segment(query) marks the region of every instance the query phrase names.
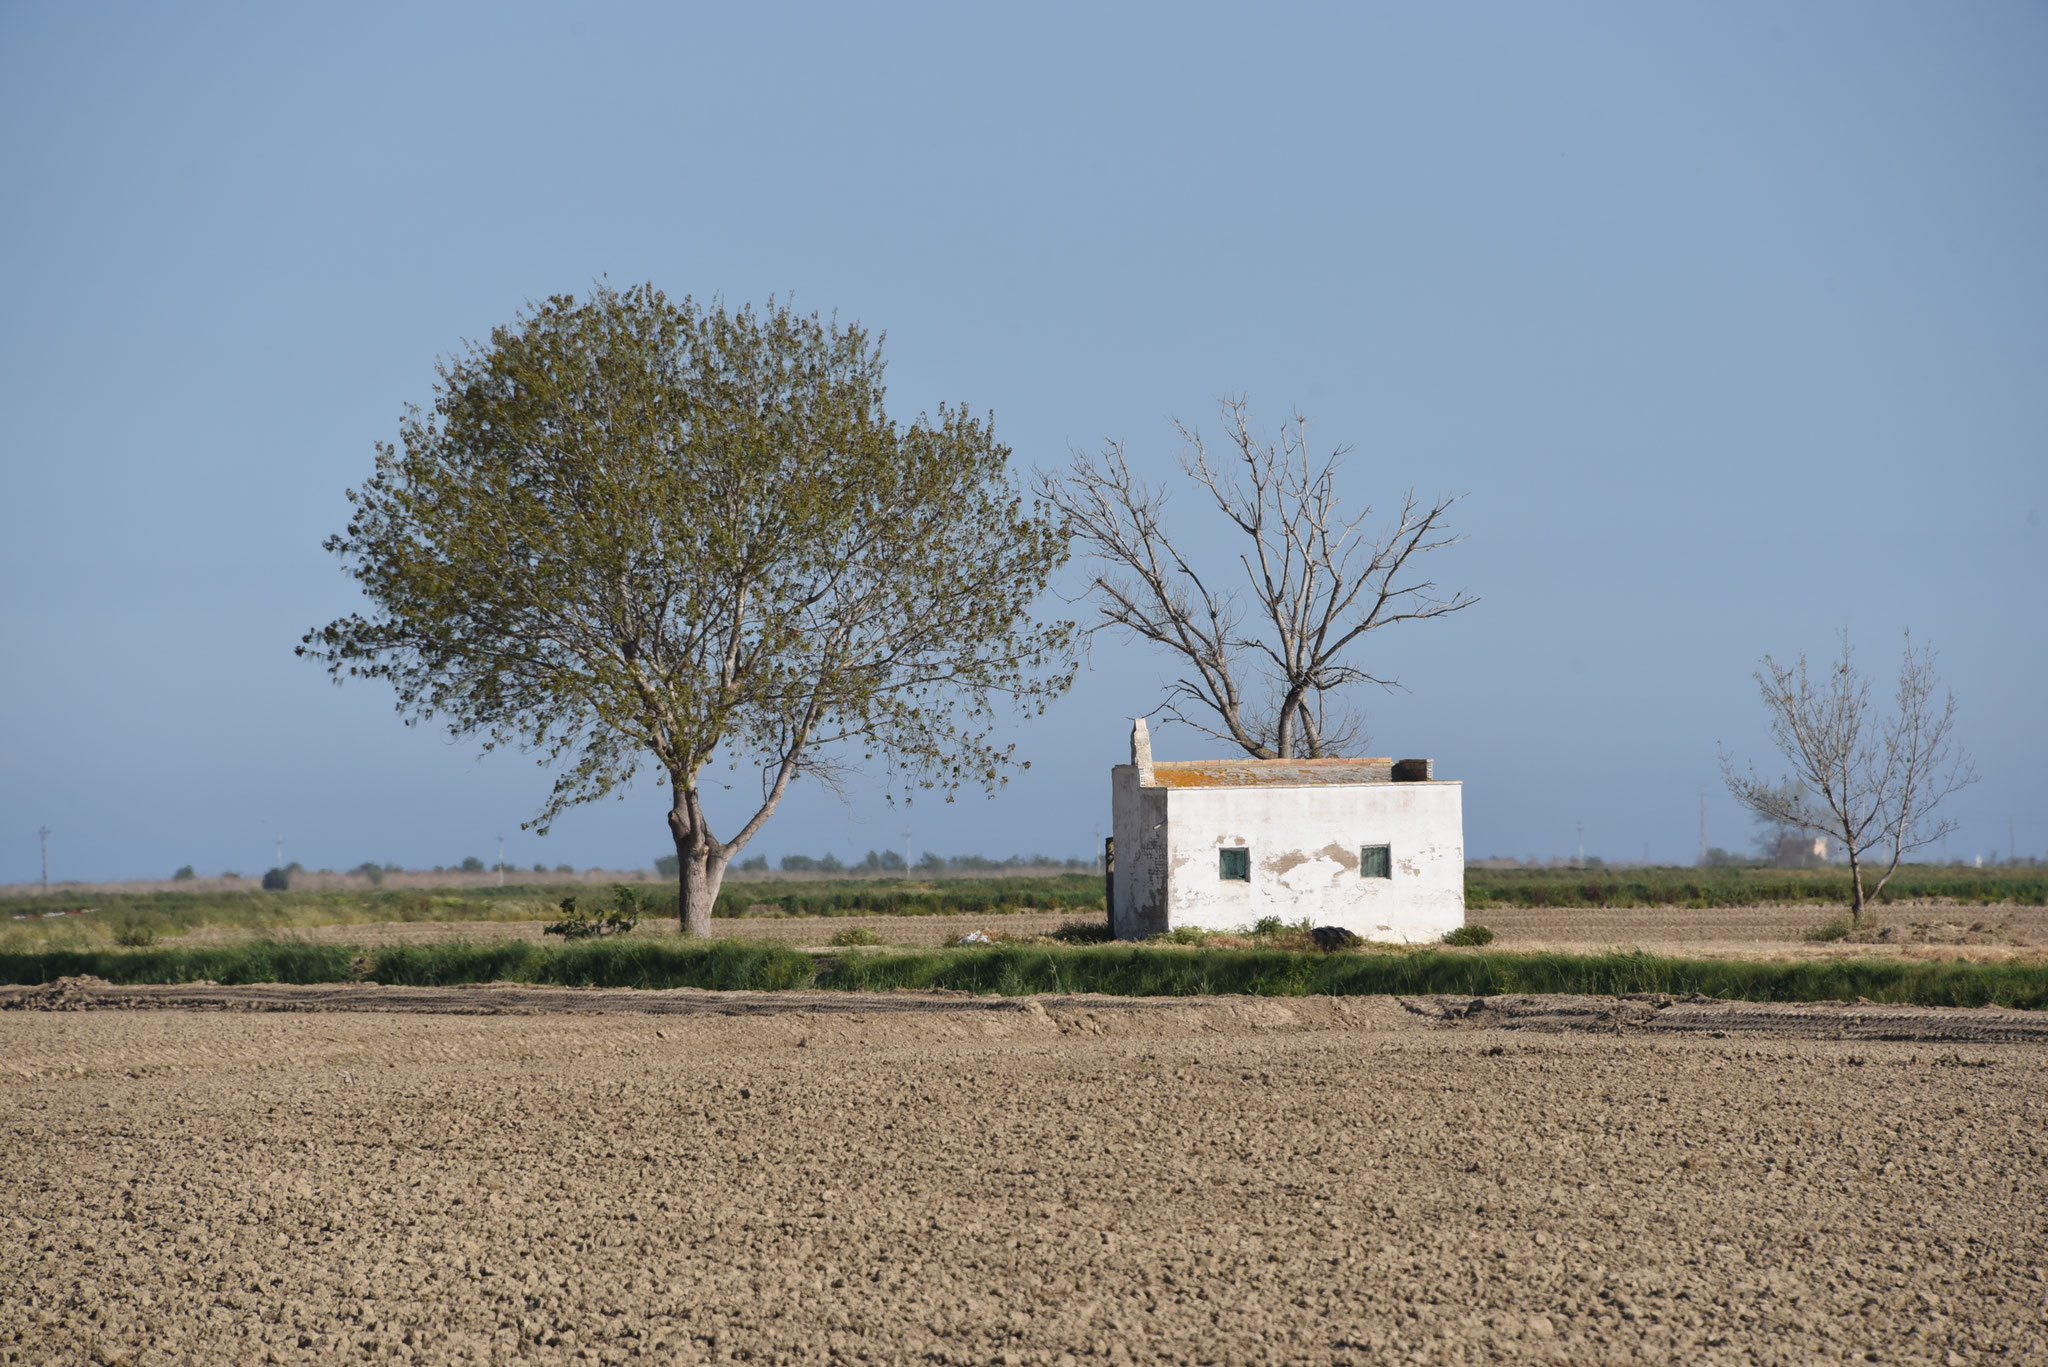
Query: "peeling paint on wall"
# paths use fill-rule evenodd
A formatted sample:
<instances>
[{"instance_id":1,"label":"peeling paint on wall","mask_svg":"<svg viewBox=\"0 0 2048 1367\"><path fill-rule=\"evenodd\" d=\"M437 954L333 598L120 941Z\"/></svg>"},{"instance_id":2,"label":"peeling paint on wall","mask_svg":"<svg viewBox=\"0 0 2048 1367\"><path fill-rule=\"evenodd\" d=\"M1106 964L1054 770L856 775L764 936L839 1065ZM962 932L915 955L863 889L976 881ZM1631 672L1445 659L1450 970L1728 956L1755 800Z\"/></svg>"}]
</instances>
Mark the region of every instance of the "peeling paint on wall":
<instances>
[{"instance_id":1,"label":"peeling paint on wall","mask_svg":"<svg viewBox=\"0 0 2048 1367\"><path fill-rule=\"evenodd\" d=\"M1433 939L1463 923L1462 785L1448 781L1286 784L1268 782L1200 787L1139 786L1131 766L1119 766L1112 781L1119 879L1113 929L1123 939L1183 926L1233 930L1268 915L1343 927L1370 938L1413 942ZM1392 878L1365 878L1360 874L1359 848L1386 844L1393 854ZM1242 847L1251 854L1251 881L1221 879L1217 850Z\"/></svg>"}]
</instances>

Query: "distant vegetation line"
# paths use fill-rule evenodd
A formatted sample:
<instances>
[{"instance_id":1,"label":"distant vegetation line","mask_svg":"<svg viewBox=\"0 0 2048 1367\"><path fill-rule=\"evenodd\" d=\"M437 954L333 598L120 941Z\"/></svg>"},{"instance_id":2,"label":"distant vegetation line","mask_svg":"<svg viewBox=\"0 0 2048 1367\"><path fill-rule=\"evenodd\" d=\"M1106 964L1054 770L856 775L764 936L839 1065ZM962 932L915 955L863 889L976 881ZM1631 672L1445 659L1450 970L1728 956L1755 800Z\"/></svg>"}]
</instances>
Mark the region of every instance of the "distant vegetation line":
<instances>
[{"instance_id":1,"label":"distant vegetation line","mask_svg":"<svg viewBox=\"0 0 2048 1367\"><path fill-rule=\"evenodd\" d=\"M111 914L131 913L162 918L167 924L286 925L299 914L345 921L516 919L544 916L562 895L588 894L592 885L537 881L444 888L370 888L264 891L259 888L30 893L0 897L0 912L20 916L78 903ZM1778 903L1847 904L1847 875L1834 868L1792 869L1724 868L1474 869L1465 872L1466 904L1477 911L1490 906L1562 907L1727 906ZM1102 907L1103 877L1097 872L727 880L715 914L734 917L759 908L792 915L945 913L1031 908L1083 910ZM2048 867L1905 866L1887 889L1887 900L1949 899L1967 903L2048 904ZM654 907L673 914L677 889L671 883L636 881Z\"/></svg>"},{"instance_id":2,"label":"distant vegetation line","mask_svg":"<svg viewBox=\"0 0 2048 1367\"><path fill-rule=\"evenodd\" d=\"M1847 870L1829 867L1799 869L1641 867L1621 869L1467 869L1465 880L1467 911L1480 912L1489 907L1614 907L1647 906L1715 907L1809 903L1847 906L1852 898ZM2048 905L2048 867L2007 866L1981 869L1949 865L1906 865L1886 888L1882 903L1939 899L1974 904L2008 903Z\"/></svg>"},{"instance_id":3,"label":"distant vegetation line","mask_svg":"<svg viewBox=\"0 0 2048 1367\"><path fill-rule=\"evenodd\" d=\"M1640 954L1483 953L1407 950L1330 954L1124 946L861 952L821 959L766 942L624 940L552 946L515 941L362 947L262 941L204 949L0 951L0 981L27 986L87 974L120 984L373 982L390 985L445 986L501 981L581 987L745 989L947 989L1003 994L1086 992L1139 997L1238 994L1269 996L1560 993L1603 995L1644 992L1766 1002L1865 1000L1918 1005L2048 1008L2048 963L1839 960L1794 962L1669 958Z\"/></svg>"},{"instance_id":4,"label":"distant vegetation line","mask_svg":"<svg viewBox=\"0 0 2048 1367\"><path fill-rule=\"evenodd\" d=\"M263 931L315 925L403 922L450 922L552 919L563 896L590 897L591 884L423 889L353 889L305 891L155 891L88 895L73 899L32 895L0 898L0 914L32 920L0 921L0 931L47 931L58 925L170 936L208 927ZM963 877L932 881L873 879L729 882L721 892L714 914L725 919L748 915L907 915L1103 909L1103 879L1098 873L1042 877ZM639 884L649 916L674 918L678 891L672 884ZM92 907L90 916L44 918L48 912Z\"/></svg>"},{"instance_id":5,"label":"distant vegetation line","mask_svg":"<svg viewBox=\"0 0 2048 1367\"><path fill-rule=\"evenodd\" d=\"M90 895L74 901L35 895L0 898L0 915L30 919L0 919L0 942L66 936L146 941L204 928L280 931L302 926L360 923L552 920L562 896L590 896L591 886L530 884L495 887L297 891L157 891ZM1646 868L1625 870L1467 870L1468 921L1483 923L1488 909L1529 908L1727 907L1753 905L1848 905L1848 879L1835 870L1691 869ZM715 906L716 917L992 914L1038 910L1082 913L1103 911L1103 878L1094 873L1033 876L732 881L725 885ZM2048 870L1927 867L1905 869L1887 889L1887 900L1949 899L1964 904L2048 905ZM674 918L677 898L673 884L640 884L650 916ZM91 915L45 918L45 912L91 907Z\"/></svg>"}]
</instances>

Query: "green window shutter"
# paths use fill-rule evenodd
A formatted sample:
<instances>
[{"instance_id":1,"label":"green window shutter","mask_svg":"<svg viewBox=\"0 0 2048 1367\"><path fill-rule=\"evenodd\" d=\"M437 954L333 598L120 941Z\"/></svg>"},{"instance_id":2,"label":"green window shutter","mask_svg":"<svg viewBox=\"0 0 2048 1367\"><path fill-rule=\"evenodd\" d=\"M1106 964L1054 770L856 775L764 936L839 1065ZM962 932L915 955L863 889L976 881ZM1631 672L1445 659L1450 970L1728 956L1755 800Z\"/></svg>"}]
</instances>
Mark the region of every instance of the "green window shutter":
<instances>
[{"instance_id":1,"label":"green window shutter","mask_svg":"<svg viewBox=\"0 0 2048 1367\"><path fill-rule=\"evenodd\" d=\"M1371 878L1391 878L1391 851L1389 845L1362 846L1360 854L1360 868L1361 876Z\"/></svg>"},{"instance_id":2,"label":"green window shutter","mask_svg":"<svg viewBox=\"0 0 2048 1367\"><path fill-rule=\"evenodd\" d=\"M1239 848L1225 848L1219 850L1219 876L1221 880L1249 882L1249 849Z\"/></svg>"}]
</instances>

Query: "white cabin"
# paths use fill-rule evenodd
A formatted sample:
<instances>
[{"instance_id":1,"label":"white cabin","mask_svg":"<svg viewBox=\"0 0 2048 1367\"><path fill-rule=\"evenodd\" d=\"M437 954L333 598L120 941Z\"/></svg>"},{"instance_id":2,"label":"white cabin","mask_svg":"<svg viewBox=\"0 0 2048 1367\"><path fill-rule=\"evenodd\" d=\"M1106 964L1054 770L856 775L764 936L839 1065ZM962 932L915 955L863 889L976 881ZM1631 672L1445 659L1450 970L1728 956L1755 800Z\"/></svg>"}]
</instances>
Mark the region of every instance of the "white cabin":
<instances>
[{"instance_id":1,"label":"white cabin","mask_svg":"<svg viewBox=\"0 0 2048 1367\"><path fill-rule=\"evenodd\" d=\"M1139 718L1132 732L1132 763L1112 768L1114 854L1110 917L1118 939L1139 939L1185 926L1214 930L1242 929L1267 916L1347 929L1364 938L1400 942L1431 942L1464 924L1462 784L1434 778L1433 761L1376 759L1153 761L1146 723Z\"/></svg>"}]
</instances>

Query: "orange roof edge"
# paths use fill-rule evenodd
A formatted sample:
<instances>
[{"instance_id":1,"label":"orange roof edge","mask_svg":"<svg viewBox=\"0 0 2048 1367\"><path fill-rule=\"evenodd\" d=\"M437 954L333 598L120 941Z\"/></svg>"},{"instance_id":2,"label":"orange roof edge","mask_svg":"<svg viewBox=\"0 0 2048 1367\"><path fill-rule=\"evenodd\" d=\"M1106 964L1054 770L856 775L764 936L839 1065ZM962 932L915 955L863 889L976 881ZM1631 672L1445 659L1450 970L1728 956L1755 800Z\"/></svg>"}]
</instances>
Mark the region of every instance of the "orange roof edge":
<instances>
[{"instance_id":1,"label":"orange roof edge","mask_svg":"<svg viewBox=\"0 0 2048 1367\"><path fill-rule=\"evenodd\" d=\"M1373 764L1392 764L1392 757L1331 757L1308 759L1260 759L1248 757L1241 758L1153 761L1153 768L1189 768L1221 765L1276 766Z\"/></svg>"}]
</instances>

